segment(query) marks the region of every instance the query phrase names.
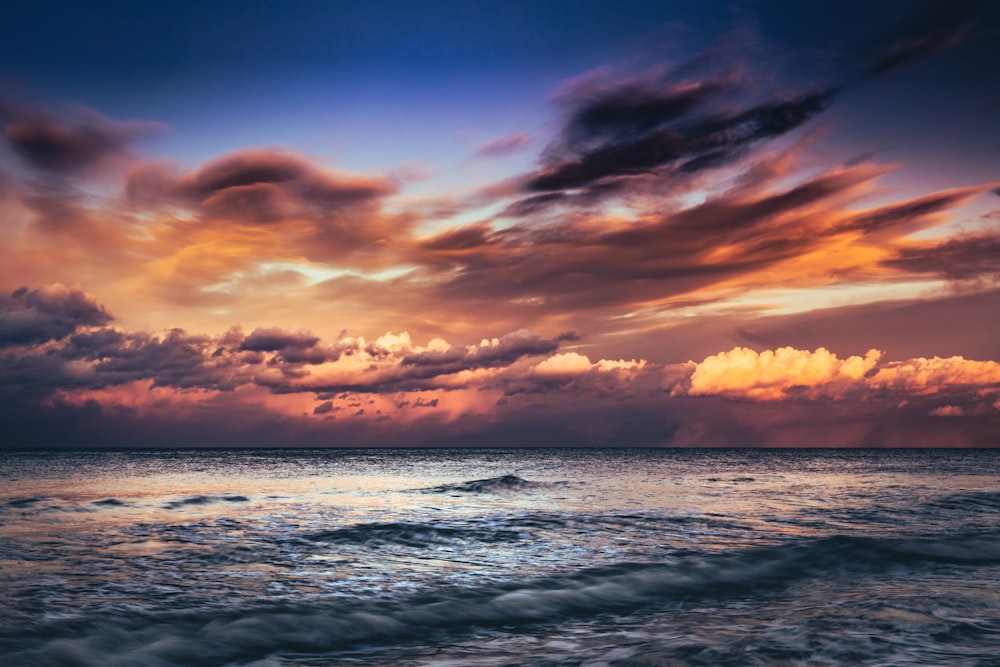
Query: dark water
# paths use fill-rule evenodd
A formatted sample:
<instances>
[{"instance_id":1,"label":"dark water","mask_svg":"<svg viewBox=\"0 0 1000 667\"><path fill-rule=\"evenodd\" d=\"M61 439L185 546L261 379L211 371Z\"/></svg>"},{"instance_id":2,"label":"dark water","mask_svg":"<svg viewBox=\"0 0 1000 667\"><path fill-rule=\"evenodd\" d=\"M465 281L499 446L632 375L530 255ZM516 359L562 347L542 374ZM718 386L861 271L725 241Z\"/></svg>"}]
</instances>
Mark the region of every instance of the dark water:
<instances>
[{"instance_id":1,"label":"dark water","mask_svg":"<svg viewBox=\"0 0 1000 667\"><path fill-rule=\"evenodd\" d=\"M0 452L0 665L137 666L216 665L567 665L643 667L677 665L1000 665L1000 450L946 451L907 450L320 450Z\"/></svg>"}]
</instances>

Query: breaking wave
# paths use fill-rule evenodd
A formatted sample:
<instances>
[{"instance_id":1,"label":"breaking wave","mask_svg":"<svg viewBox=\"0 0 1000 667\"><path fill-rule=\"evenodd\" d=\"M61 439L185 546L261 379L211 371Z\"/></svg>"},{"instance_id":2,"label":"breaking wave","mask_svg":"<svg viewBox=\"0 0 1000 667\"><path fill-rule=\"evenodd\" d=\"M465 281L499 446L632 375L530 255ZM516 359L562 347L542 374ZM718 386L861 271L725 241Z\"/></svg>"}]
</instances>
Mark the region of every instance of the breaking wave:
<instances>
[{"instance_id":1,"label":"breaking wave","mask_svg":"<svg viewBox=\"0 0 1000 667\"><path fill-rule=\"evenodd\" d=\"M474 480L458 483L441 485L421 490L430 493L498 494L527 491L558 485L562 485L566 482L546 482L530 481L512 474L508 474L498 477Z\"/></svg>"},{"instance_id":2,"label":"breaking wave","mask_svg":"<svg viewBox=\"0 0 1000 667\"><path fill-rule=\"evenodd\" d=\"M197 495L166 503L164 507L170 509L176 509L188 506L197 506L223 502L237 503L238 502L247 502L250 500L246 496L238 495L212 496Z\"/></svg>"}]
</instances>

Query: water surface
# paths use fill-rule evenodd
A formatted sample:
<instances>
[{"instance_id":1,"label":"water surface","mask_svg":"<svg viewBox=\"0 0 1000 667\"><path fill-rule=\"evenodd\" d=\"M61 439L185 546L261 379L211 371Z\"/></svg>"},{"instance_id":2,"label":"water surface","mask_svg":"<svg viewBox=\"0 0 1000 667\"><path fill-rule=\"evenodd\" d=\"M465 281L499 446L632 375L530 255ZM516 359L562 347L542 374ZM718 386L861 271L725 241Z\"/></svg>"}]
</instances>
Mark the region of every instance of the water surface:
<instances>
[{"instance_id":1,"label":"water surface","mask_svg":"<svg viewBox=\"0 0 1000 667\"><path fill-rule=\"evenodd\" d=\"M0 664L109 666L246 665L609 665L1000 665L1000 450L398 450L163 450L0 452Z\"/></svg>"}]
</instances>

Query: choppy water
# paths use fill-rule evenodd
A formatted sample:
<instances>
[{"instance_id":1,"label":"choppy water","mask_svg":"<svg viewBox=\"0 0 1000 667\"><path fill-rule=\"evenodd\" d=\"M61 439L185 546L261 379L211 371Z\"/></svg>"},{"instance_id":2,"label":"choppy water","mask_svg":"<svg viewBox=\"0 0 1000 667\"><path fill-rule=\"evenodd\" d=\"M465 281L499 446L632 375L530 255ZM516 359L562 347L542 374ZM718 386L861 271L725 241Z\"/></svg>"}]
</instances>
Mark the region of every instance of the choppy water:
<instances>
[{"instance_id":1,"label":"choppy water","mask_svg":"<svg viewBox=\"0 0 1000 667\"><path fill-rule=\"evenodd\" d=\"M0 664L13 666L342 665L598 665L644 667L671 665L1000 665L1000 450L946 451L907 450L231 450L0 452Z\"/></svg>"}]
</instances>

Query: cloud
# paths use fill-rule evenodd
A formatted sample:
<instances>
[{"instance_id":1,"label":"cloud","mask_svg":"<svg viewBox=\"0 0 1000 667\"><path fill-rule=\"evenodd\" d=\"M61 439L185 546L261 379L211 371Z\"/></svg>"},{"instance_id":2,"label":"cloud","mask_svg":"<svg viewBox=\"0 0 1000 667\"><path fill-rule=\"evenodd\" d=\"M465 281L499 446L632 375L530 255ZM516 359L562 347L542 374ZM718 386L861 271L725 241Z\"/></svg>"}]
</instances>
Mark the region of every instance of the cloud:
<instances>
[{"instance_id":1,"label":"cloud","mask_svg":"<svg viewBox=\"0 0 1000 667\"><path fill-rule=\"evenodd\" d=\"M484 219L444 230L409 200L396 198L400 185L382 174L353 174L325 168L317 161L284 149L243 149L190 168L136 159L125 179L125 201L99 200L52 191L21 193L18 213L27 220L32 254L20 252L7 263L15 276L42 262L65 272L46 279L102 281L101 290L118 311L136 303L139 294L156 302L159 314L182 305L197 308L198 316L265 307L268 317L322 297L332 307L351 307L351 317L365 317L364 330L380 330L406 320L406 328L425 336L443 335L445 322L461 322L465 333L484 327L505 332L526 326L553 331L622 325L613 318L665 310L681 300L702 302L720 301L770 284L795 288L832 281L894 279L929 272L924 245L906 236L918 229L942 223L978 189L945 191L896 201L865 211L865 197L882 194L878 180L891 168L865 161L822 169L806 152L814 137L793 137L772 145L808 108L801 95L763 97L763 103L744 77L725 71L694 79L693 70L660 71L616 80L611 74L596 74L563 89L564 120L559 136L544 154L542 169L495 188L517 221ZM587 161L603 150L641 143L655 136L717 130L736 161L708 170L683 171L681 157L672 165L597 178L575 187L533 192L528 182L559 165ZM965 278L991 261L984 252L979 263L954 261ZM319 362L328 354L318 348L296 348ZM316 285L316 271L340 273L338 277ZM176 325L163 314L155 325ZM255 325L268 326L264 309ZM601 209L611 198L622 207ZM328 324L333 316L311 316ZM392 279L376 273L391 268ZM230 326L231 322L213 321L212 326Z\"/></svg>"},{"instance_id":2,"label":"cloud","mask_svg":"<svg viewBox=\"0 0 1000 667\"><path fill-rule=\"evenodd\" d=\"M788 397L795 390L810 392L819 389L825 395L840 395L864 377L875 365L881 356L879 350L869 350L864 357L852 356L842 360L824 348L819 348L813 352L786 347L758 353L748 348L738 347L729 351L710 356L693 366L685 384L674 385L674 393L692 395L719 395L760 400L776 400Z\"/></svg>"},{"instance_id":3,"label":"cloud","mask_svg":"<svg viewBox=\"0 0 1000 667\"><path fill-rule=\"evenodd\" d=\"M321 339L309 332L300 331L293 333L274 327L256 329L237 346L240 351L259 352L278 352L282 360L294 364L301 363L318 364L328 360L336 360L344 351L344 347L329 346L321 343Z\"/></svg>"},{"instance_id":4,"label":"cloud","mask_svg":"<svg viewBox=\"0 0 1000 667\"><path fill-rule=\"evenodd\" d=\"M474 155L483 158L500 158L515 154L530 144L532 140L530 136L522 132L516 132L495 138L480 145L474 151Z\"/></svg>"},{"instance_id":5,"label":"cloud","mask_svg":"<svg viewBox=\"0 0 1000 667\"><path fill-rule=\"evenodd\" d=\"M970 360L957 356L946 358L917 358L901 361L884 361L879 350L869 350L864 357L854 356L841 359L823 347L810 351L787 347L759 352L743 347L707 357L702 362L670 366L665 370L665 385L674 396L719 396L760 401L774 401L791 398L818 399L870 398L879 399L931 395L958 389L979 400L981 389L1000 385L1000 362Z\"/></svg>"},{"instance_id":6,"label":"cloud","mask_svg":"<svg viewBox=\"0 0 1000 667\"><path fill-rule=\"evenodd\" d=\"M89 109L80 109L75 123L66 123L43 109L17 109L8 113L4 129L4 138L13 150L24 162L42 171L63 175L78 175L90 172L112 159L126 157L135 141L145 135L162 130L162 126L155 123L134 121L124 122L110 120Z\"/></svg>"},{"instance_id":7,"label":"cloud","mask_svg":"<svg viewBox=\"0 0 1000 667\"><path fill-rule=\"evenodd\" d=\"M524 223L497 230L484 223L452 230L420 241L411 257L414 263L450 271L437 273L435 294L444 299L537 300L551 312L617 304L621 307L705 290L715 284L746 279L782 263L815 253L808 266L794 267L800 279L811 270L826 277L834 267L823 266L823 249L843 244L848 233L855 245L863 245L857 225L850 225L842 207L868 192L884 168L867 163L845 168L835 168L781 189L770 189L764 184L750 191L736 189L683 209L664 211L656 200L630 220L599 215L566 216L550 224ZM838 253L829 259L843 264L835 269L845 271L870 264L867 257ZM904 226L904 213L897 212L899 226Z\"/></svg>"},{"instance_id":8,"label":"cloud","mask_svg":"<svg viewBox=\"0 0 1000 667\"><path fill-rule=\"evenodd\" d=\"M431 389L451 390L473 386L495 386L524 357L545 355L555 351L562 341L576 338L572 333L547 339L527 331L517 331L498 338L484 339L477 345L454 346L439 338L431 340L425 347L414 344L407 332L399 334L388 333L369 343L363 338L342 338L335 344L346 352L321 364L307 368L269 367L255 378L257 383L280 392L312 391L317 393L346 392L378 393L420 391Z\"/></svg>"},{"instance_id":9,"label":"cloud","mask_svg":"<svg viewBox=\"0 0 1000 667\"><path fill-rule=\"evenodd\" d=\"M982 187L970 187L937 192L910 200L888 204L855 216L846 222L841 229L848 230L856 229L871 234L887 231L911 233L940 220L941 214L955 207L965 203L974 196L984 191Z\"/></svg>"},{"instance_id":10,"label":"cloud","mask_svg":"<svg viewBox=\"0 0 1000 667\"><path fill-rule=\"evenodd\" d=\"M898 21L880 39L867 70L869 76L878 76L888 74L913 65L948 49L961 41L984 15L988 3L975 0L956 0L942 1L938 0L927 4L917 12Z\"/></svg>"},{"instance_id":11,"label":"cloud","mask_svg":"<svg viewBox=\"0 0 1000 667\"><path fill-rule=\"evenodd\" d=\"M542 153L540 169L521 178L516 185L526 196L509 205L504 215L519 216L531 215L555 205L592 206L606 199L625 197L653 186L643 181L653 179L660 185L684 181L702 172L715 171L746 157L752 148L791 132L825 110L836 95L836 87L778 96L766 103L748 95L742 77L729 70L696 77L704 67L681 67L668 70L654 69L638 75L621 77L603 68L565 84L553 99L564 108L564 122L558 138Z\"/></svg>"},{"instance_id":12,"label":"cloud","mask_svg":"<svg viewBox=\"0 0 1000 667\"><path fill-rule=\"evenodd\" d=\"M136 165L128 177L125 190L132 201L145 204L169 203L186 205L212 219L233 219L262 223L274 222L297 216L333 215L339 210L370 204L396 191L396 184L387 179L339 173L321 169L304 157L288 151L260 149L247 149L228 154L210 161L194 171L179 174L162 163L144 163Z\"/></svg>"},{"instance_id":13,"label":"cloud","mask_svg":"<svg viewBox=\"0 0 1000 667\"><path fill-rule=\"evenodd\" d=\"M698 81L672 81L655 71L622 80L607 70L597 70L565 84L554 98L562 105L568 108L567 119L562 130L561 143L549 148L552 152L582 154L608 144L634 140L668 124L679 120L711 102L738 92L739 84L732 78L719 77Z\"/></svg>"},{"instance_id":14,"label":"cloud","mask_svg":"<svg viewBox=\"0 0 1000 667\"><path fill-rule=\"evenodd\" d=\"M737 334L737 341L719 341L707 352L699 348L690 355L701 358L734 342L760 349L774 348L787 345L801 349L828 346L836 350L865 350L877 346L885 351L885 359L902 359L918 357L933 349L943 356L963 356L967 358L989 358L997 352L993 314L1000 314L1000 290L988 291L931 293L912 299L883 300L864 304L815 309L790 315L747 317L738 315L713 319L698 318L700 342L707 338L712 345L711 337L701 332L706 326L729 327ZM983 326L956 326L956 323L983 321Z\"/></svg>"},{"instance_id":15,"label":"cloud","mask_svg":"<svg viewBox=\"0 0 1000 667\"><path fill-rule=\"evenodd\" d=\"M313 411L313 414L318 415L323 415L330 414L334 409L333 403L330 401L325 401L316 406Z\"/></svg>"},{"instance_id":16,"label":"cloud","mask_svg":"<svg viewBox=\"0 0 1000 667\"><path fill-rule=\"evenodd\" d=\"M194 335L177 328L157 333L138 332L109 328L112 318L95 299L78 288L67 288L58 284L32 291L22 288L0 301L0 378L7 394L30 387L33 392L44 394L66 389L118 387L143 382L153 389L169 387L180 390L231 391L246 386L261 386L276 394L347 392L381 394L437 389L452 390L467 387L484 387L510 373L515 373L523 358L549 356L565 341L577 339L573 332L547 338L523 329L473 345L452 345L437 337L424 347L414 344L408 333L387 333L370 342L361 337L342 336L331 342L305 331L290 332L276 327L258 328L246 336L237 326L218 336ZM432 406L433 395L418 401L421 407Z\"/></svg>"},{"instance_id":17,"label":"cloud","mask_svg":"<svg viewBox=\"0 0 1000 667\"><path fill-rule=\"evenodd\" d=\"M609 140L574 156L551 162L527 180L525 189L532 192L546 192L587 187L608 178L639 175L667 166L680 173L701 171L725 165L742 156L745 149L760 141L777 137L798 127L827 108L836 90L824 90L800 95L784 100L754 106L736 114L721 114L695 118L685 123L673 123L624 140ZM634 125L630 114L626 113L626 129Z\"/></svg>"},{"instance_id":18,"label":"cloud","mask_svg":"<svg viewBox=\"0 0 1000 667\"><path fill-rule=\"evenodd\" d=\"M405 356L401 364L435 369L438 372L471 368L509 365L524 356L542 355L555 351L561 342L576 340L577 335L569 331L551 339L547 339L526 330L520 330L498 338L484 339L477 345L463 346L448 346L439 339L431 342L427 349Z\"/></svg>"},{"instance_id":19,"label":"cloud","mask_svg":"<svg viewBox=\"0 0 1000 667\"><path fill-rule=\"evenodd\" d=\"M553 355L535 365L532 370L533 375L544 378L568 378L577 377L595 370L602 373L626 370L634 370L643 368L647 362L643 360L637 361L633 359L629 361L621 360L615 361L604 359L592 363L588 357L574 352Z\"/></svg>"},{"instance_id":20,"label":"cloud","mask_svg":"<svg viewBox=\"0 0 1000 667\"><path fill-rule=\"evenodd\" d=\"M343 335L331 342L307 331L289 331L274 327L258 328L246 335L237 326L218 336L190 334L179 328L156 333L110 328L110 316L81 290L57 286L31 292L19 289L9 300L18 307L3 311L31 308L40 313L56 314L55 322L18 337L18 345L0 349L0 396L26 418L52 410L63 416L91 420L90 405L122 428L135 420L158 420L169 415L208 427L200 416L211 410L224 421L245 411L248 395L268 406L250 421L312 418L347 423L389 424L395 420L432 420L434 424L465 422L471 415L490 414L503 394L544 396L554 391L609 398L626 391L646 367L646 361L592 361L576 353L558 353L559 344L578 339L569 332L551 338L521 330L468 345L453 345L437 337L421 347L406 333L387 333L373 340ZM380 438L398 428L387 425Z\"/></svg>"},{"instance_id":21,"label":"cloud","mask_svg":"<svg viewBox=\"0 0 1000 667\"><path fill-rule=\"evenodd\" d=\"M970 425L961 435L977 442L975 423L989 430L1000 390L1000 363L952 357L885 361L878 352L841 358L823 348L812 351L787 348L757 352L741 347L694 362L663 367L640 359L593 359L577 351L559 351L561 341L575 341L573 333L548 338L523 330L470 345L453 345L438 337L420 347L405 333L388 333L373 340L342 335L332 342L308 332L259 327L247 336L236 327L218 336L193 335L177 329L154 334L113 329L92 297L64 288L18 294L19 303L36 302L40 310L73 315L62 338L42 337L0 351L0 393L11 409L4 419L22 442L25 424L51 436L54 423L42 428L34 420L48 413L87 427L91 434L128 433L146 444L180 436L182 422L230 442L267 444L281 424L287 432L279 441L320 443L323 435L310 427L311 419L328 425L341 443L450 442L462 439L486 445L517 433L525 443L604 444L638 443L679 445L703 434L702 445L753 438L754 444L785 444L805 432L778 417L807 403L833 411L812 419L822 444L865 444L878 427L874 412L863 430L821 428L846 403L871 412L877 404L894 420L893 406L909 402L908 418L950 416ZM703 414L702 406L720 398L783 406L780 413L767 409ZM140 437L134 429L171 419L180 421L157 429L156 438ZM666 378L669 395L655 389L657 378ZM761 431L748 430L755 419ZM932 442L946 442L944 432ZM696 417L708 430L696 428Z\"/></svg>"},{"instance_id":22,"label":"cloud","mask_svg":"<svg viewBox=\"0 0 1000 667\"><path fill-rule=\"evenodd\" d=\"M171 282L184 284L184 274L206 274L203 279L214 282L233 272L251 267L254 262L261 259L322 262L365 267L389 265L398 258L394 248L404 242L418 216L406 213L387 214L382 210L384 199L397 192L398 184L387 177L352 174L329 170L300 155L285 150L247 149L224 155L188 172L181 172L165 164L146 162L135 165L128 175L125 189L129 205L140 210L171 211L161 228L161 236L177 245Z\"/></svg>"},{"instance_id":23,"label":"cloud","mask_svg":"<svg viewBox=\"0 0 1000 667\"><path fill-rule=\"evenodd\" d=\"M945 405L933 409L929 411L930 415L941 417L960 417L965 414L964 410L961 406Z\"/></svg>"},{"instance_id":24,"label":"cloud","mask_svg":"<svg viewBox=\"0 0 1000 667\"><path fill-rule=\"evenodd\" d=\"M935 274L954 279L974 278L1000 274L1000 235L993 233L984 233L934 242L912 242L898 249L894 256L886 259L883 263L887 267L915 274Z\"/></svg>"},{"instance_id":25,"label":"cloud","mask_svg":"<svg viewBox=\"0 0 1000 667\"><path fill-rule=\"evenodd\" d=\"M25 287L17 289L8 296L0 296L0 345L40 343L63 338L84 327L98 327L108 323L113 319L93 296L89 295L79 287L68 288L62 284L57 283L31 290Z\"/></svg>"},{"instance_id":26,"label":"cloud","mask_svg":"<svg viewBox=\"0 0 1000 667\"><path fill-rule=\"evenodd\" d=\"M867 379L867 384L871 387L895 392L920 395L937 393L949 387L958 386L972 386L979 387L1000 384L1000 363L992 361L981 361L969 360L959 356L946 358L918 358L886 364L879 368L874 375Z\"/></svg>"},{"instance_id":27,"label":"cloud","mask_svg":"<svg viewBox=\"0 0 1000 667\"><path fill-rule=\"evenodd\" d=\"M604 396L616 395L620 397L624 396L629 388L647 367L647 360L615 360L601 359L593 363L588 356L573 352L566 352L550 356L515 377L511 377L506 384L505 393L511 395L521 393L538 393L556 390L571 390L589 392Z\"/></svg>"}]
</instances>

